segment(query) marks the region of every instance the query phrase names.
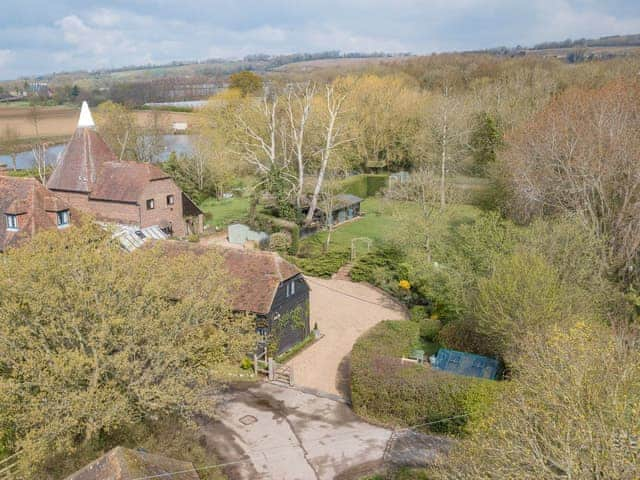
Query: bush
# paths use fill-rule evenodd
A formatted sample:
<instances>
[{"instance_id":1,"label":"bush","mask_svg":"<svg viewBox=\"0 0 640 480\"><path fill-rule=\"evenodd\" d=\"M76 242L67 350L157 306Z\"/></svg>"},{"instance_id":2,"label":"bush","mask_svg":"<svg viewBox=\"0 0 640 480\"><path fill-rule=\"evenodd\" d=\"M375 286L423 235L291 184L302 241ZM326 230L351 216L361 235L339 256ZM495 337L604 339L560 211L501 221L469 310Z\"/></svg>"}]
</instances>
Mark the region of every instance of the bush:
<instances>
[{"instance_id":1,"label":"bush","mask_svg":"<svg viewBox=\"0 0 640 480\"><path fill-rule=\"evenodd\" d=\"M280 253L285 253L283 252L288 251L291 246L292 241L291 236L288 232L275 232L270 236L268 249L272 251L276 251Z\"/></svg>"},{"instance_id":2,"label":"bush","mask_svg":"<svg viewBox=\"0 0 640 480\"><path fill-rule=\"evenodd\" d=\"M455 375L439 371L428 366L400 364L400 357L409 354L419 335L419 324L411 321L387 321L379 324L359 339L354 346L351 357L352 403L357 414L384 424L398 426L409 426L484 411L485 405L493 399L498 383L480 379ZM467 418L458 418L431 425L431 430L452 433L464 432Z\"/></svg>"},{"instance_id":3,"label":"bush","mask_svg":"<svg viewBox=\"0 0 640 480\"><path fill-rule=\"evenodd\" d=\"M427 307L420 305L416 306L415 306L410 309L410 319L415 322L419 322L428 317Z\"/></svg>"},{"instance_id":4,"label":"bush","mask_svg":"<svg viewBox=\"0 0 640 480\"><path fill-rule=\"evenodd\" d=\"M420 329L419 328L420 337L427 340L432 342L435 341L441 328L441 321L437 318L433 318L427 317L422 319L421 319L419 323Z\"/></svg>"},{"instance_id":5,"label":"bush","mask_svg":"<svg viewBox=\"0 0 640 480\"><path fill-rule=\"evenodd\" d=\"M393 293L396 293L398 281L407 277L407 270L402 263L405 257L401 249L390 243L384 243L373 250L372 252L358 258L354 264L350 274L353 281L360 282L362 281L370 283Z\"/></svg>"},{"instance_id":6,"label":"bush","mask_svg":"<svg viewBox=\"0 0 640 480\"><path fill-rule=\"evenodd\" d=\"M347 251L332 251L316 257L303 258L292 256L287 256L287 259L298 266L305 274L319 277L328 278L339 270L341 266L348 262L351 254Z\"/></svg>"}]
</instances>

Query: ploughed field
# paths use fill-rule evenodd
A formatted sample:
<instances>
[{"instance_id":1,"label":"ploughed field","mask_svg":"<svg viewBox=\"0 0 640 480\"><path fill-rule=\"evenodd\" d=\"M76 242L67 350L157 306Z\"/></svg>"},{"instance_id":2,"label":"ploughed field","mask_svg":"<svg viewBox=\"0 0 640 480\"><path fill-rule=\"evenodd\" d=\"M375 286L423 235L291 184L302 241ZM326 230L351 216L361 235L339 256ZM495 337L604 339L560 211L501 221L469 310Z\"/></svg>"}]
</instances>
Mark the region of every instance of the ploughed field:
<instances>
[{"instance_id":1,"label":"ploughed field","mask_svg":"<svg viewBox=\"0 0 640 480\"><path fill-rule=\"evenodd\" d=\"M32 138L38 136L50 138L55 137L66 137L72 135L76 127L80 110L79 108L61 107L37 107L37 133L35 126L33 110L27 106L16 107L10 106L0 106L0 132L4 131L5 127L9 126L15 129L21 138ZM165 127L169 130L173 122L186 122L191 125L194 121L194 114L181 112L163 112ZM137 111L136 116L139 124L145 124L151 115L152 111Z\"/></svg>"}]
</instances>

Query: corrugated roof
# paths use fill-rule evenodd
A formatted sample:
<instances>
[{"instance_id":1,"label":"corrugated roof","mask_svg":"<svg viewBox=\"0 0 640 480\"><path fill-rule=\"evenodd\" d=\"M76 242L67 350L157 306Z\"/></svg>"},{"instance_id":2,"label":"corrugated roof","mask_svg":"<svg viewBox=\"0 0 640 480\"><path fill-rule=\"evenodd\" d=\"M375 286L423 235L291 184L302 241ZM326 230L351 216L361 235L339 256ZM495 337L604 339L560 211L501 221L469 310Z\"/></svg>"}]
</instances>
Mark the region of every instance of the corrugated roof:
<instances>
[{"instance_id":1,"label":"corrugated roof","mask_svg":"<svg viewBox=\"0 0 640 480\"><path fill-rule=\"evenodd\" d=\"M199 480L200 478L191 462L177 460L163 456L121 447L116 447L82 469L66 478L66 480L131 480L143 477L156 477L171 480Z\"/></svg>"},{"instance_id":2,"label":"corrugated roof","mask_svg":"<svg viewBox=\"0 0 640 480\"><path fill-rule=\"evenodd\" d=\"M433 359L432 364L435 368L449 372L462 375L488 379L496 379L500 370L500 362L495 359L475 354L463 352L441 348Z\"/></svg>"}]
</instances>

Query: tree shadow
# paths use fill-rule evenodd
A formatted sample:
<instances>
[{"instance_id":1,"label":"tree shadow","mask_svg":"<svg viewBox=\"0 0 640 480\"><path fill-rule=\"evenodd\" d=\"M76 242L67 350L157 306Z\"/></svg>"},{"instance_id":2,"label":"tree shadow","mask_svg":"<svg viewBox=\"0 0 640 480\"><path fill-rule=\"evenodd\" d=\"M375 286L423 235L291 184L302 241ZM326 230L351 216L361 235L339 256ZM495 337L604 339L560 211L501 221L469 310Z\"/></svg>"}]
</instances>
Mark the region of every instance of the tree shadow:
<instances>
[{"instance_id":1,"label":"tree shadow","mask_svg":"<svg viewBox=\"0 0 640 480\"><path fill-rule=\"evenodd\" d=\"M342 359L338 367L336 378L336 389L340 394L347 402L351 403L351 354L349 353Z\"/></svg>"}]
</instances>

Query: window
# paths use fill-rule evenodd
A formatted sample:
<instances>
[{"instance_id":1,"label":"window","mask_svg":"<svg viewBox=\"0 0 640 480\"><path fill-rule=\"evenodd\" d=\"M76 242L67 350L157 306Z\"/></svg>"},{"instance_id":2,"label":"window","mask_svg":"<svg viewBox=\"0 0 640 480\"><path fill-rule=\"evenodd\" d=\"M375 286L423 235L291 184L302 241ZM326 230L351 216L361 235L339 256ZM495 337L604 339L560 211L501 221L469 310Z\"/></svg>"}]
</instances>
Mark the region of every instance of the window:
<instances>
[{"instance_id":1,"label":"window","mask_svg":"<svg viewBox=\"0 0 640 480\"><path fill-rule=\"evenodd\" d=\"M64 211L57 212L57 223L58 227L63 227L68 226L70 221L70 217L69 210L62 210Z\"/></svg>"},{"instance_id":2,"label":"window","mask_svg":"<svg viewBox=\"0 0 640 480\"><path fill-rule=\"evenodd\" d=\"M167 195L166 200L167 205L174 205L175 203L175 199L174 195Z\"/></svg>"},{"instance_id":3,"label":"window","mask_svg":"<svg viewBox=\"0 0 640 480\"><path fill-rule=\"evenodd\" d=\"M286 297L289 297L294 295L295 293L295 280L292 281L286 284Z\"/></svg>"},{"instance_id":4,"label":"window","mask_svg":"<svg viewBox=\"0 0 640 480\"><path fill-rule=\"evenodd\" d=\"M154 199L148 199L146 202L146 206L147 210L151 210L155 208L155 204Z\"/></svg>"},{"instance_id":5,"label":"window","mask_svg":"<svg viewBox=\"0 0 640 480\"><path fill-rule=\"evenodd\" d=\"M6 226L8 230L17 231L18 229L18 224L17 215L7 214L5 216L6 222Z\"/></svg>"}]
</instances>

